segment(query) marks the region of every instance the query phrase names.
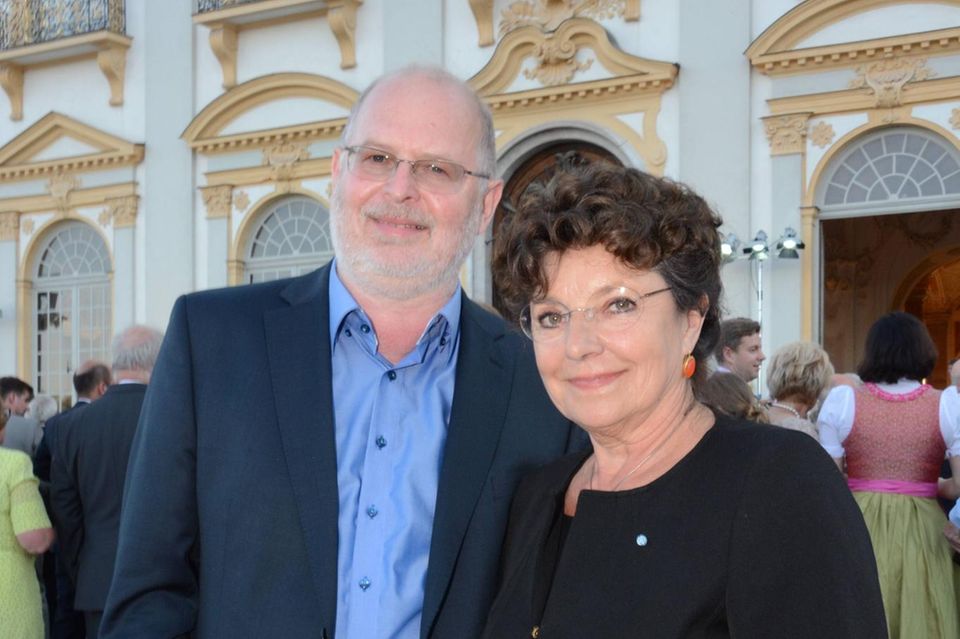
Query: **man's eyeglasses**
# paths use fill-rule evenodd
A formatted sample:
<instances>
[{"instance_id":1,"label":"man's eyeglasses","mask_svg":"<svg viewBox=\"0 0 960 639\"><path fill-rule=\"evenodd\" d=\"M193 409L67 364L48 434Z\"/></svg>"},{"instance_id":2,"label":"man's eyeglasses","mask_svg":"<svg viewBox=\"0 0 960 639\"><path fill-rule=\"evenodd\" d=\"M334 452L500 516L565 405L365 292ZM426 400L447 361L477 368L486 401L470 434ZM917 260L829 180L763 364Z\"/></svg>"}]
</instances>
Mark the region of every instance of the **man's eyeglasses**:
<instances>
[{"instance_id":1,"label":"man's eyeglasses","mask_svg":"<svg viewBox=\"0 0 960 639\"><path fill-rule=\"evenodd\" d=\"M641 316L644 299L671 290L669 286L643 294L626 287L617 287L612 289L601 291L592 297L588 306L571 309L556 301L546 300L531 302L520 314L520 325L524 333L534 341L540 343L552 341L567 333L573 313L582 312L586 320L595 322L596 332L604 334L613 334L634 326Z\"/></svg>"},{"instance_id":2,"label":"man's eyeglasses","mask_svg":"<svg viewBox=\"0 0 960 639\"><path fill-rule=\"evenodd\" d=\"M488 180L490 176L468 170L461 165L447 160L437 159L410 160L399 158L385 151L373 147L363 146L347 146L342 149L348 153L347 166L351 172L366 179L381 181L386 181L394 174L400 162L410 163L412 176L418 186L435 193L452 193L458 191L465 175Z\"/></svg>"}]
</instances>

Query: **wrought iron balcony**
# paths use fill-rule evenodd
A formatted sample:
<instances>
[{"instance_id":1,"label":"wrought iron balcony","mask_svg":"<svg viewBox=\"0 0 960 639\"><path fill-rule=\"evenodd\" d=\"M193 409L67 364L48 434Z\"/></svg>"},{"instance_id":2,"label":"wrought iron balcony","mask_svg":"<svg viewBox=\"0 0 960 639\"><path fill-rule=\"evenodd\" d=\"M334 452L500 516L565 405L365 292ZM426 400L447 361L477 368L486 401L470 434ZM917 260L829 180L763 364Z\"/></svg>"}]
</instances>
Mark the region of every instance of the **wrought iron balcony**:
<instances>
[{"instance_id":1,"label":"wrought iron balcony","mask_svg":"<svg viewBox=\"0 0 960 639\"><path fill-rule=\"evenodd\" d=\"M206 13L245 4L251 4L257 2L262 2L266 0L198 0L197 7L197 13Z\"/></svg>"},{"instance_id":2,"label":"wrought iron balcony","mask_svg":"<svg viewBox=\"0 0 960 639\"><path fill-rule=\"evenodd\" d=\"M7 50L19 47L39 44L74 36L106 31L123 35L125 30L125 8L123 0L0 0L0 50Z\"/></svg>"}]
</instances>

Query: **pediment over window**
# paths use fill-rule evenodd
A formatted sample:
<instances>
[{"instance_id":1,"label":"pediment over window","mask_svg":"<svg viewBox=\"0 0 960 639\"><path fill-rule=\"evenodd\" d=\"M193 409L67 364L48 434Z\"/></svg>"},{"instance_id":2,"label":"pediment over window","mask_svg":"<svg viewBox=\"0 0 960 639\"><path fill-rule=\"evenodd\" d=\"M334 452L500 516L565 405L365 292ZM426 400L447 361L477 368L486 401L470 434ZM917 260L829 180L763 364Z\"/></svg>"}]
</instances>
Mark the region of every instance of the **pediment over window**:
<instances>
[{"instance_id":1,"label":"pediment over window","mask_svg":"<svg viewBox=\"0 0 960 639\"><path fill-rule=\"evenodd\" d=\"M351 107L359 95L353 88L326 77L303 73L278 73L254 79L234 87L210 103L197 115L181 136L193 149L203 153L225 152L292 142L339 136Z\"/></svg>"},{"instance_id":2,"label":"pediment over window","mask_svg":"<svg viewBox=\"0 0 960 639\"><path fill-rule=\"evenodd\" d=\"M85 124L59 113L50 112L0 149L0 181L30 179L61 173L72 173L135 165L142 161L144 154L144 145L131 142Z\"/></svg>"},{"instance_id":3,"label":"pediment over window","mask_svg":"<svg viewBox=\"0 0 960 639\"><path fill-rule=\"evenodd\" d=\"M745 53L754 68L764 74L773 75L813 72L834 68L857 66L898 57L956 54L960 49L960 0L930 0L924 7L908 0L808 0L799 4L768 27L748 48ZM898 25L909 23L911 31L903 34ZM861 34L859 40L849 41L849 32Z\"/></svg>"},{"instance_id":4,"label":"pediment over window","mask_svg":"<svg viewBox=\"0 0 960 639\"><path fill-rule=\"evenodd\" d=\"M631 90L652 90L661 93L673 85L678 71L677 65L643 58L626 53L615 45L602 25L590 19L574 18L563 22L553 31L544 31L533 26L520 27L509 32L501 39L489 62L468 82L481 96L489 96L507 93L521 76L537 81L544 88L536 90L551 93L578 92L577 82L583 82L583 72L597 64L602 70L601 78L591 78L592 82L621 84L611 79L630 78Z\"/></svg>"}]
</instances>

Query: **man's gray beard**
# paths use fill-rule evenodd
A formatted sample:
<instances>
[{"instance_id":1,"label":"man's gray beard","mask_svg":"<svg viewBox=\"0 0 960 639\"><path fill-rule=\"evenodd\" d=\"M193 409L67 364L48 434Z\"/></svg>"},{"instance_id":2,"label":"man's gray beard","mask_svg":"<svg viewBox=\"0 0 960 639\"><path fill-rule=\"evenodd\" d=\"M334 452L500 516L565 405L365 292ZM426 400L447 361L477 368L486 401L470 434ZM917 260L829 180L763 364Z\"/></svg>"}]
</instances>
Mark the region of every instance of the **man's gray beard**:
<instances>
[{"instance_id":1,"label":"man's gray beard","mask_svg":"<svg viewBox=\"0 0 960 639\"><path fill-rule=\"evenodd\" d=\"M472 250L480 227L483 210L483 198L478 196L473 212L468 218L452 260L441 269L436 261L422 260L410 266L396 266L379 262L358 251L350 251L343 245L339 225L344 204L339 189L335 184L331 199L330 219L331 239L340 272L369 295L395 300L407 300L448 287L453 290L461 267ZM377 213L388 211L396 217L410 220L415 223L427 216L418 210L403 206L381 206L374 209Z\"/></svg>"}]
</instances>

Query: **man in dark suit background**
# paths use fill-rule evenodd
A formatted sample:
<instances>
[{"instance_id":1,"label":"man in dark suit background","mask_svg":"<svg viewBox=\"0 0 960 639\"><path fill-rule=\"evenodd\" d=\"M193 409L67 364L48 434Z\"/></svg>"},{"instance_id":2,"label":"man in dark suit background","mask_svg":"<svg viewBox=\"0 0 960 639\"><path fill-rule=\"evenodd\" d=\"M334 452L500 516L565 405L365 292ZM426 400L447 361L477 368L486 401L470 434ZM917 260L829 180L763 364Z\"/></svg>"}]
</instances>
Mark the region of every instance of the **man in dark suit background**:
<instances>
[{"instance_id":1,"label":"man in dark suit background","mask_svg":"<svg viewBox=\"0 0 960 639\"><path fill-rule=\"evenodd\" d=\"M580 433L556 412L546 395L524 336L465 297L458 282L460 268L491 220L504 187L495 174L494 130L489 110L467 85L437 69L413 68L381 78L356 103L332 160L331 227L336 256L334 263L300 278L188 295L175 305L131 454L116 567L102 627L102 638L195 636L201 638L284 637L358 639L468 639L479 636L496 586L500 550L512 494L522 472L583 444Z\"/></svg>"},{"instance_id":2,"label":"man in dark suit background","mask_svg":"<svg viewBox=\"0 0 960 639\"><path fill-rule=\"evenodd\" d=\"M116 553L121 504L130 448L136 429L144 396L163 336L154 329L143 326L133 326L120 333L113 342L112 377L115 383L109 387L99 400L76 412L65 430L59 433L52 453L51 480L51 502L55 526L64 563L75 587L74 608L83 612L86 636L92 639L98 636L99 625L109 588Z\"/></svg>"},{"instance_id":3,"label":"man in dark suit background","mask_svg":"<svg viewBox=\"0 0 960 639\"><path fill-rule=\"evenodd\" d=\"M49 499L52 452L57 446L58 434L69 428L69 424L89 403L98 399L105 393L111 382L110 368L102 362L89 359L74 371L73 384L78 399L71 407L47 420L44 427L44 433L34 459L34 473L40 481L40 490L52 521L53 515ZM44 557L44 570L49 616L51 621L50 634L51 639L85 639L83 616L73 609L74 590L72 581L68 575L56 542ZM53 574L51 579L51 566Z\"/></svg>"}]
</instances>

